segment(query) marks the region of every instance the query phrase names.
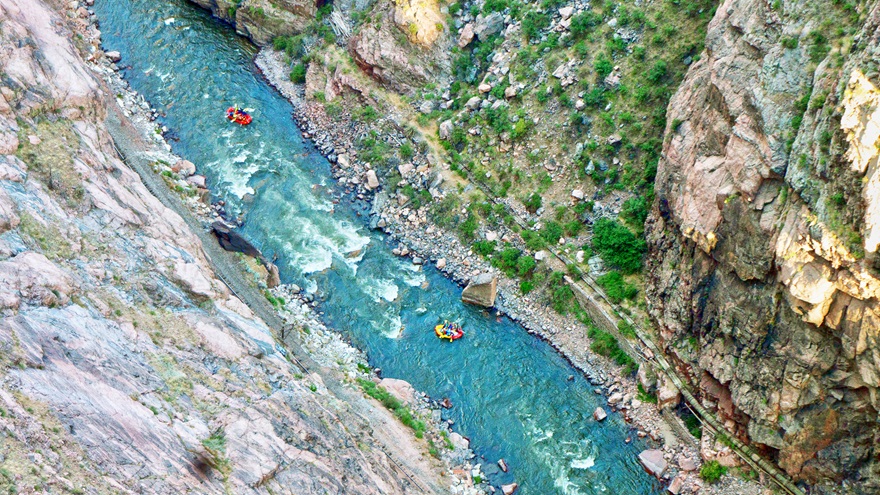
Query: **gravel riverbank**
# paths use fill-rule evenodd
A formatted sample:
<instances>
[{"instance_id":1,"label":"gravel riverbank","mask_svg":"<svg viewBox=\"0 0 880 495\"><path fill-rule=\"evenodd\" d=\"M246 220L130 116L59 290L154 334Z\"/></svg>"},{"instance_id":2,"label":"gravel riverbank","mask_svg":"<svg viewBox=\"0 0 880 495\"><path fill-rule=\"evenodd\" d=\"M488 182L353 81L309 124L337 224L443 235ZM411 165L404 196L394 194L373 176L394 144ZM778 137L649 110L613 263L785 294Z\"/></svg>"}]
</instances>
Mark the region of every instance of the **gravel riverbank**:
<instances>
[{"instance_id":1,"label":"gravel riverbank","mask_svg":"<svg viewBox=\"0 0 880 495\"><path fill-rule=\"evenodd\" d=\"M444 230L432 222L426 208L414 209L390 196L378 182L369 164L356 159L356 138L372 130L402 141L407 140L394 123L403 121L401 115L386 115L372 126L349 119L329 118L322 103L305 100L305 88L289 81L287 65L280 52L263 48L257 56L256 63L265 76L295 107L294 117L303 133L332 164L334 176L345 193L367 203L372 227L381 229L398 242L395 254L410 257L416 265L429 261L453 280L464 285L473 277L483 273L492 273L498 277L498 297L496 308L498 315L506 315L522 324L529 332L547 341L591 381L597 394L606 395L609 410L620 411L633 427L633 434L620 440L628 443L633 435L652 437L670 468L661 476L680 493L758 494L763 490L755 483L729 477L714 485L707 485L699 478L700 450L691 438L682 438L676 434L654 405L637 399L637 380L624 374L622 368L591 351L586 327L573 319L561 316L531 295L521 297L518 282L505 277L460 242L456 234ZM404 179L427 184L436 200L444 195L442 182L429 165L430 159L414 157L412 164L398 167ZM500 240L512 239L514 232L495 232Z\"/></svg>"}]
</instances>

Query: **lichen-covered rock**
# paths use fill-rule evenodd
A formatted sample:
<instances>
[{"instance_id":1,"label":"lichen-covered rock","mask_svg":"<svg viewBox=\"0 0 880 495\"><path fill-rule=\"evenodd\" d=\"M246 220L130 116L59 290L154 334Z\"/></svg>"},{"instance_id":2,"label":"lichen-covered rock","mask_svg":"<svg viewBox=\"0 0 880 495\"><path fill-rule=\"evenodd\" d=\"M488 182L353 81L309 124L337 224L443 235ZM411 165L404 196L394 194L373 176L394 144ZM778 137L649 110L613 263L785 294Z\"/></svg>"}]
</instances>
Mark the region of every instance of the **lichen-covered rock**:
<instances>
[{"instance_id":1,"label":"lichen-covered rock","mask_svg":"<svg viewBox=\"0 0 880 495\"><path fill-rule=\"evenodd\" d=\"M880 489L876 447L880 432L876 419L880 406L880 277L877 267L875 228L880 209L876 201L877 138L880 134L876 62L880 48L878 3L868 3L856 43L841 59L844 63L810 62L812 41L806 35L830 14L813 2L786 2L784 11L760 0L727 0L720 6L708 29L705 54L694 64L669 106L667 134L656 180L657 202L647 226L650 248L646 293L650 312L659 324L662 347L698 390L703 403L736 429L737 436L758 446L795 479L833 485L845 478L859 479L861 494ZM801 37L797 47L784 39Z\"/></svg>"}]
</instances>

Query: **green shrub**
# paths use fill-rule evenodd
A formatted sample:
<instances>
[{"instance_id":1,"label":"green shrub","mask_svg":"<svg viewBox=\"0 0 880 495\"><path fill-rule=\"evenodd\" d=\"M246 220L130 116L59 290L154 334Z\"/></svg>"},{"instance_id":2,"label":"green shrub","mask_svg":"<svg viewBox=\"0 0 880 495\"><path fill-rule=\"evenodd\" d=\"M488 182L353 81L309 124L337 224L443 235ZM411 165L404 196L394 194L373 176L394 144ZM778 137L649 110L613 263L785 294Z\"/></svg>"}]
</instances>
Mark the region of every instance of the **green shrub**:
<instances>
[{"instance_id":1,"label":"green shrub","mask_svg":"<svg viewBox=\"0 0 880 495\"><path fill-rule=\"evenodd\" d=\"M605 54L600 54L596 59L594 63L594 70L596 71L598 78L603 79L611 73L613 69L613 63L609 60Z\"/></svg>"},{"instance_id":2,"label":"green shrub","mask_svg":"<svg viewBox=\"0 0 880 495\"><path fill-rule=\"evenodd\" d=\"M602 16L591 11L587 11L571 17L570 32L575 38L579 38L588 33L590 29L594 28L602 23Z\"/></svg>"},{"instance_id":3,"label":"green shrub","mask_svg":"<svg viewBox=\"0 0 880 495\"><path fill-rule=\"evenodd\" d=\"M592 326L588 330L588 335L593 341L590 347L593 352L611 359L619 365L624 366L626 374L632 374L637 370L638 366L636 362L624 351L620 347L618 341L609 333Z\"/></svg>"},{"instance_id":4,"label":"green shrub","mask_svg":"<svg viewBox=\"0 0 880 495\"><path fill-rule=\"evenodd\" d=\"M524 295L530 293L533 289L534 291L534 284L532 281L528 280L523 280L520 284L520 289L521 291Z\"/></svg>"},{"instance_id":5,"label":"green shrub","mask_svg":"<svg viewBox=\"0 0 880 495\"><path fill-rule=\"evenodd\" d=\"M645 390L641 383L637 383L637 398L642 402L654 404L658 404L658 399L656 394L649 392Z\"/></svg>"},{"instance_id":6,"label":"green shrub","mask_svg":"<svg viewBox=\"0 0 880 495\"><path fill-rule=\"evenodd\" d=\"M809 35L811 43L808 52L812 62L817 63L824 59L830 51L831 47L828 39L821 31L812 31Z\"/></svg>"},{"instance_id":7,"label":"green shrub","mask_svg":"<svg viewBox=\"0 0 880 495\"><path fill-rule=\"evenodd\" d=\"M412 147L409 143L404 143L399 147L398 152L401 158L407 160L411 159L414 155L414 151Z\"/></svg>"},{"instance_id":8,"label":"green shrub","mask_svg":"<svg viewBox=\"0 0 880 495\"><path fill-rule=\"evenodd\" d=\"M520 256L516 263L517 274L521 277L527 276L529 274L533 271L537 264L536 260L531 256Z\"/></svg>"},{"instance_id":9,"label":"green shrub","mask_svg":"<svg viewBox=\"0 0 880 495\"><path fill-rule=\"evenodd\" d=\"M552 221L548 221L541 230L540 234L549 245L553 245L558 243L563 234L563 227L559 223Z\"/></svg>"},{"instance_id":10,"label":"green shrub","mask_svg":"<svg viewBox=\"0 0 880 495\"><path fill-rule=\"evenodd\" d=\"M467 218L459 227L459 231L463 237L467 240L473 239L476 231L479 225L477 220L475 216L471 213L469 213Z\"/></svg>"},{"instance_id":11,"label":"green shrub","mask_svg":"<svg viewBox=\"0 0 880 495\"><path fill-rule=\"evenodd\" d=\"M667 72L667 64L664 60L659 60L652 67L648 72L647 77L648 81L654 84L658 83L666 76Z\"/></svg>"},{"instance_id":12,"label":"green shrub","mask_svg":"<svg viewBox=\"0 0 880 495\"><path fill-rule=\"evenodd\" d=\"M624 222L631 227L641 230L643 228L649 212L647 201L643 196L629 198L624 203L620 215Z\"/></svg>"},{"instance_id":13,"label":"green shrub","mask_svg":"<svg viewBox=\"0 0 880 495\"><path fill-rule=\"evenodd\" d=\"M703 463L700 471L700 477L709 483L714 483L727 473L728 468L726 466L722 466L718 461L714 460Z\"/></svg>"},{"instance_id":14,"label":"green shrub","mask_svg":"<svg viewBox=\"0 0 880 495\"><path fill-rule=\"evenodd\" d=\"M597 283L601 286L610 300L616 304L620 303L626 299L634 299L638 293L637 287L625 281L620 272L616 271L611 271L606 274L601 276L596 279Z\"/></svg>"},{"instance_id":15,"label":"green shrub","mask_svg":"<svg viewBox=\"0 0 880 495\"><path fill-rule=\"evenodd\" d=\"M542 204L542 198L539 194L533 193L523 201L524 206L530 213L534 213L541 208Z\"/></svg>"},{"instance_id":16,"label":"green shrub","mask_svg":"<svg viewBox=\"0 0 880 495\"><path fill-rule=\"evenodd\" d=\"M625 273L636 273L641 269L643 256L647 249L645 241L637 237L627 228L616 220L601 218L594 224L593 232L592 247L602 258L605 262Z\"/></svg>"},{"instance_id":17,"label":"green shrub","mask_svg":"<svg viewBox=\"0 0 880 495\"><path fill-rule=\"evenodd\" d=\"M367 105L360 107L356 108L351 112L353 118L367 122L373 122L378 119L379 115L373 106L369 105Z\"/></svg>"},{"instance_id":18,"label":"green shrub","mask_svg":"<svg viewBox=\"0 0 880 495\"><path fill-rule=\"evenodd\" d=\"M555 311L562 315L567 314L576 308L577 303L574 299L574 294L572 290L564 281L564 272L553 272L550 277L549 283L550 303Z\"/></svg>"},{"instance_id":19,"label":"green shrub","mask_svg":"<svg viewBox=\"0 0 880 495\"><path fill-rule=\"evenodd\" d=\"M550 23L549 15L532 10L531 10L527 12L522 20L522 30L529 41L536 39L540 36L540 31L546 28Z\"/></svg>"},{"instance_id":20,"label":"green shrub","mask_svg":"<svg viewBox=\"0 0 880 495\"><path fill-rule=\"evenodd\" d=\"M488 256L494 252L496 245L496 241L489 241L481 240L473 243L473 248L476 253L484 257Z\"/></svg>"},{"instance_id":21,"label":"green shrub","mask_svg":"<svg viewBox=\"0 0 880 495\"><path fill-rule=\"evenodd\" d=\"M577 220L572 220L572 221L565 223L563 227L566 234L570 237L574 237L578 235L582 229L583 229L584 225L581 221Z\"/></svg>"},{"instance_id":22,"label":"green shrub","mask_svg":"<svg viewBox=\"0 0 880 495\"><path fill-rule=\"evenodd\" d=\"M637 335L634 327L625 320L619 320L617 326L620 334L629 339L637 339Z\"/></svg>"},{"instance_id":23,"label":"green shrub","mask_svg":"<svg viewBox=\"0 0 880 495\"><path fill-rule=\"evenodd\" d=\"M290 80L297 84L301 84L305 83L306 79L306 73L307 69L306 65L302 63L299 63L295 65L290 73Z\"/></svg>"}]
</instances>

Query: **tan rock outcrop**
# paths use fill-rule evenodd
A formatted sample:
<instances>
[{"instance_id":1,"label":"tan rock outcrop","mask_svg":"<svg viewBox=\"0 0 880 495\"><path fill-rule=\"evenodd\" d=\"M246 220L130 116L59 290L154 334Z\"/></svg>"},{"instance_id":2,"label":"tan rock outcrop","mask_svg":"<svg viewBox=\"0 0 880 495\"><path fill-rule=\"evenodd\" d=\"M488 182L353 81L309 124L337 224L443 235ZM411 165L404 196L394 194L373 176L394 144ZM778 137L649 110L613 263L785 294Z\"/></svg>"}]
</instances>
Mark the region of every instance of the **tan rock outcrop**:
<instances>
[{"instance_id":1,"label":"tan rock outcrop","mask_svg":"<svg viewBox=\"0 0 880 495\"><path fill-rule=\"evenodd\" d=\"M708 29L705 51L670 102L666 140L656 179L657 201L647 226L650 248L646 293L650 312L658 324L664 349L700 392L702 402L735 427L737 436L760 447L796 480L833 484L846 477L859 479L866 493L880 489L880 467L877 462L880 361L880 274L876 260L880 206L876 174L880 120L877 73L868 71L880 50L880 8L870 1L857 46L842 55L845 64L810 63L810 42L806 35L829 14L811 2L787 2L783 12L760 0L727 0L720 6ZM781 40L801 36L797 49ZM796 101L810 101L802 116Z\"/></svg>"}]
</instances>

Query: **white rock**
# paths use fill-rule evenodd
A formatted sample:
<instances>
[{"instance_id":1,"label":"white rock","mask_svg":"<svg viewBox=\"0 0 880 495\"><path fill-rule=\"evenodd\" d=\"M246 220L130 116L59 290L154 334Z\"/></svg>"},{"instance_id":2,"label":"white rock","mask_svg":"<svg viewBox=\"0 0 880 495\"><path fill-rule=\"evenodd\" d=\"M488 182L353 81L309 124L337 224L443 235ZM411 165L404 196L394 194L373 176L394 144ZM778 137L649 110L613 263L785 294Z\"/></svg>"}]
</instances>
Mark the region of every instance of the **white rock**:
<instances>
[{"instance_id":1,"label":"white rock","mask_svg":"<svg viewBox=\"0 0 880 495\"><path fill-rule=\"evenodd\" d=\"M503 495L511 495L516 491L518 487L518 483L513 483L509 484L501 485L501 487Z\"/></svg>"},{"instance_id":2,"label":"white rock","mask_svg":"<svg viewBox=\"0 0 880 495\"><path fill-rule=\"evenodd\" d=\"M567 7L560 8L559 11L560 16L564 19L567 19L571 17L573 13L574 9L572 6L565 6Z\"/></svg>"},{"instance_id":3,"label":"white rock","mask_svg":"<svg viewBox=\"0 0 880 495\"><path fill-rule=\"evenodd\" d=\"M593 416L596 421L602 421L607 418L607 414L602 407L597 407L594 412Z\"/></svg>"},{"instance_id":4,"label":"white rock","mask_svg":"<svg viewBox=\"0 0 880 495\"><path fill-rule=\"evenodd\" d=\"M186 179L188 183L198 188L202 189L206 189L206 177L201 175L192 175Z\"/></svg>"},{"instance_id":5,"label":"white rock","mask_svg":"<svg viewBox=\"0 0 880 495\"><path fill-rule=\"evenodd\" d=\"M366 187L371 190L378 188L380 184L379 183L377 176L373 169L367 171L365 175L366 181Z\"/></svg>"},{"instance_id":6,"label":"white rock","mask_svg":"<svg viewBox=\"0 0 880 495\"><path fill-rule=\"evenodd\" d=\"M487 231L485 235L485 239L490 242L493 241L497 240L498 236L496 232L492 231Z\"/></svg>"},{"instance_id":7,"label":"white rock","mask_svg":"<svg viewBox=\"0 0 880 495\"><path fill-rule=\"evenodd\" d=\"M548 254L546 251L542 250L538 251L534 254L534 256L535 260L539 261L543 261L547 258Z\"/></svg>"},{"instance_id":8,"label":"white rock","mask_svg":"<svg viewBox=\"0 0 880 495\"><path fill-rule=\"evenodd\" d=\"M442 269L446 267L447 263L445 258L441 258L436 261L436 266L438 269Z\"/></svg>"},{"instance_id":9,"label":"white rock","mask_svg":"<svg viewBox=\"0 0 880 495\"><path fill-rule=\"evenodd\" d=\"M337 158L337 162L340 167L343 168L348 168L350 167L350 163L349 158L347 154L339 154Z\"/></svg>"},{"instance_id":10,"label":"white rock","mask_svg":"<svg viewBox=\"0 0 880 495\"><path fill-rule=\"evenodd\" d=\"M478 91L481 93L487 93L492 90L492 86L486 83L483 83L478 86Z\"/></svg>"},{"instance_id":11,"label":"white rock","mask_svg":"<svg viewBox=\"0 0 880 495\"><path fill-rule=\"evenodd\" d=\"M110 61L115 63L121 61L121 56L120 52L116 51L109 51L105 53L106 56Z\"/></svg>"},{"instance_id":12,"label":"white rock","mask_svg":"<svg viewBox=\"0 0 880 495\"><path fill-rule=\"evenodd\" d=\"M458 449L469 449L469 440L465 438L456 432L449 433L450 442Z\"/></svg>"},{"instance_id":13,"label":"white rock","mask_svg":"<svg viewBox=\"0 0 880 495\"><path fill-rule=\"evenodd\" d=\"M440 139L445 140L449 139L453 130L453 124L451 120L446 120L440 124L439 129L439 135Z\"/></svg>"}]
</instances>

